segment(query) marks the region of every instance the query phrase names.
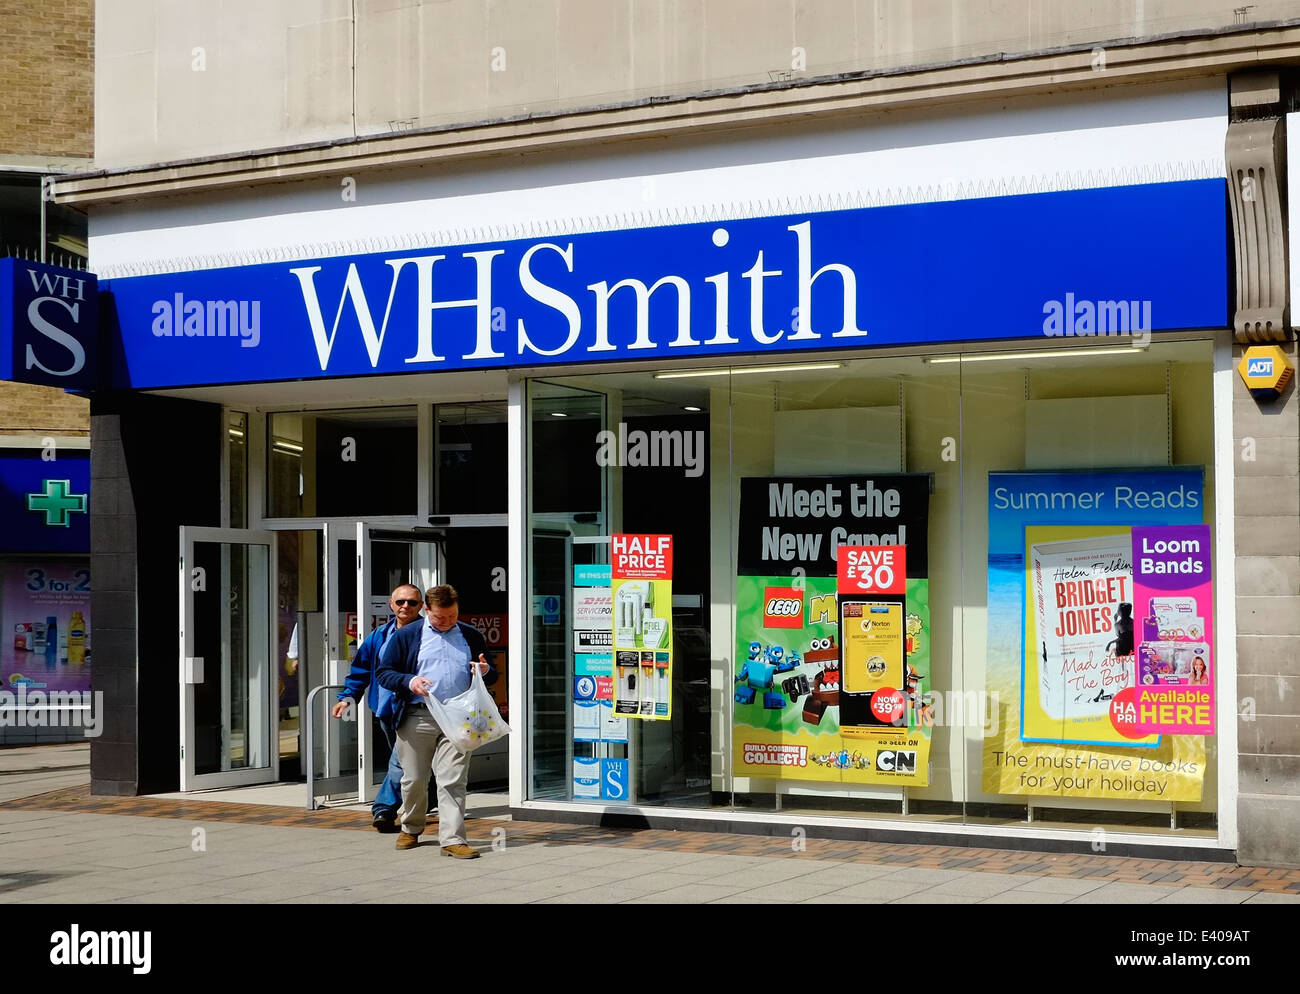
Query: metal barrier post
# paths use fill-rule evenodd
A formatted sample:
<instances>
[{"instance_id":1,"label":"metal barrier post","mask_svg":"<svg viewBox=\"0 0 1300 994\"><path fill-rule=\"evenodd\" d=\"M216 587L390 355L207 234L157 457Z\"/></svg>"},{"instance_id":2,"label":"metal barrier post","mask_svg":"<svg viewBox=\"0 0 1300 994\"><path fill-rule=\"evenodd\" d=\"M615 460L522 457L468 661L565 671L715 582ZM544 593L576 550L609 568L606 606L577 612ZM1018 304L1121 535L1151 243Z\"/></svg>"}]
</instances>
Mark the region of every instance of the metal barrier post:
<instances>
[{"instance_id":1,"label":"metal barrier post","mask_svg":"<svg viewBox=\"0 0 1300 994\"><path fill-rule=\"evenodd\" d=\"M306 724L305 747L306 753L305 762L307 793L307 801L306 810L311 811L316 809L314 773L314 734L313 707L316 696L322 691L332 689L344 689L344 684L327 685L315 686L308 694L304 711Z\"/></svg>"}]
</instances>

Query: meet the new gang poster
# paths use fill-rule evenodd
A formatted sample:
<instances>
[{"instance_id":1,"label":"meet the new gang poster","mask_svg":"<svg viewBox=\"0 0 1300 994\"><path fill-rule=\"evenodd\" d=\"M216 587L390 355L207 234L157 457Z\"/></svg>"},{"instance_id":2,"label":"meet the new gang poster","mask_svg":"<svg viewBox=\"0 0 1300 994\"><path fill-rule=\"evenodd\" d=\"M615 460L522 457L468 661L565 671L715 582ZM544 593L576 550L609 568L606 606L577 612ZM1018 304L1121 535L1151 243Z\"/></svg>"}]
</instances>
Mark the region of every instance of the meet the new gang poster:
<instances>
[{"instance_id":1,"label":"meet the new gang poster","mask_svg":"<svg viewBox=\"0 0 1300 994\"><path fill-rule=\"evenodd\" d=\"M742 479L737 566L736 664L733 670L733 762L736 775L784 780L922 786L929 784L931 634L928 565L928 522L931 479L928 474L748 478ZM898 612L903 629L905 659L899 688L905 706L896 719L845 729L841 709L844 653L837 588L837 558L841 546L906 546L906 589Z\"/></svg>"}]
</instances>

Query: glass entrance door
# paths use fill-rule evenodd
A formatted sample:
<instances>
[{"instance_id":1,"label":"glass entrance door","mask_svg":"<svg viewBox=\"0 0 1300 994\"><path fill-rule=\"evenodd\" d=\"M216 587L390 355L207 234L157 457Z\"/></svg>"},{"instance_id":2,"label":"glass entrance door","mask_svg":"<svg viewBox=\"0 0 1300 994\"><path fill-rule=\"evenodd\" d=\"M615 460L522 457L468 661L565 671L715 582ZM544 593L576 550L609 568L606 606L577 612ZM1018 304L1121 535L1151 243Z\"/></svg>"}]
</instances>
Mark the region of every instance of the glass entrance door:
<instances>
[{"instance_id":1,"label":"glass entrance door","mask_svg":"<svg viewBox=\"0 0 1300 994\"><path fill-rule=\"evenodd\" d=\"M490 690L507 720L507 531L504 521L487 526L407 527L362 523L326 524L326 635L329 684L343 685L359 643L390 618L390 594L400 584L413 583L421 594L439 583L451 583L459 591L461 620L480 629L494 657L500 677ZM357 799L371 801L386 773L390 746L365 702L354 711L355 722L327 719L328 707L316 707L317 751L315 768L328 778L357 776ZM475 752L470 780L484 784L505 781L508 749L504 741ZM338 691L332 689L326 696L331 704Z\"/></svg>"},{"instance_id":2,"label":"glass entrance door","mask_svg":"<svg viewBox=\"0 0 1300 994\"><path fill-rule=\"evenodd\" d=\"M276 546L273 532L181 526L180 531L180 584L181 618L180 647L181 747L180 786L183 791L275 781L279 767L275 683L275 627L272 614L271 579L276 570Z\"/></svg>"},{"instance_id":3,"label":"glass entrance door","mask_svg":"<svg viewBox=\"0 0 1300 994\"><path fill-rule=\"evenodd\" d=\"M383 528L363 522L326 526L326 632L329 685L342 685L346 680L351 660L362 640L388 620L390 593L398 584L413 583L421 593L441 581L443 556L441 531L427 528ZM364 700L353 714L354 721L326 720L318 712L313 720L326 721L315 764L326 778L357 776L357 799L371 801L388 768L389 746ZM338 690L328 692L326 714Z\"/></svg>"}]
</instances>

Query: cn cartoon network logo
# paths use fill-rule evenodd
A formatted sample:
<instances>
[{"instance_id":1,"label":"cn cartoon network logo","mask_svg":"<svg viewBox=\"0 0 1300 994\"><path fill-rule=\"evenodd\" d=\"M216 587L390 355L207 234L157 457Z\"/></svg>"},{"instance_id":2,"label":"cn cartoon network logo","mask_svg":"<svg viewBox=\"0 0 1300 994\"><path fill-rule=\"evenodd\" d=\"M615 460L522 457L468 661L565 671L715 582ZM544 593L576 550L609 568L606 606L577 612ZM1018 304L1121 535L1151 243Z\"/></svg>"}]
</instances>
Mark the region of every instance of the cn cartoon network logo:
<instances>
[{"instance_id":1,"label":"cn cartoon network logo","mask_svg":"<svg viewBox=\"0 0 1300 994\"><path fill-rule=\"evenodd\" d=\"M876 768L884 772L915 773L917 766L917 752L908 750L878 750L876 757Z\"/></svg>"},{"instance_id":2,"label":"cn cartoon network logo","mask_svg":"<svg viewBox=\"0 0 1300 994\"><path fill-rule=\"evenodd\" d=\"M801 629L804 627L804 591L791 587L769 587L765 588L764 599L763 628Z\"/></svg>"}]
</instances>

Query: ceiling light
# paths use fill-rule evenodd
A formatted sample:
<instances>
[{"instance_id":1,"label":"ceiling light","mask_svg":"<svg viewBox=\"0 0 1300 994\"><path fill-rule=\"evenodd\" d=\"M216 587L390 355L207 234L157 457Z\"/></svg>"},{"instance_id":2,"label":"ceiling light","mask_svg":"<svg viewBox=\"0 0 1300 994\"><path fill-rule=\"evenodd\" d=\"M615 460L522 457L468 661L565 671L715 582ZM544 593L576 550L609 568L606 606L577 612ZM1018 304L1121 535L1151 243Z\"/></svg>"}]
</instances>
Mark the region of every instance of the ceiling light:
<instances>
[{"instance_id":1,"label":"ceiling light","mask_svg":"<svg viewBox=\"0 0 1300 994\"><path fill-rule=\"evenodd\" d=\"M689 406L684 406L684 410L690 412L699 412L702 410L700 407L687 405Z\"/></svg>"},{"instance_id":2,"label":"ceiling light","mask_svg":"<svg viewBox=\"0 0 1300 994\"><path fill-rule=\"evenodd\" d=\"M791 365L760 366L720 369L713 369L654 373L654 379L671 379L718 376L825 370L842 368L844 363L815 363Z\"/></svg>"},{"instance_id":3,"label":"ceiling light","mask_svg":"<svg viewBox=\"0 0 1300 994\"><path fill-rule=\"evenodd\" d=\"M1026 359L1144 353L1146 348L1132 346L1098 347L1078 349L1053 349L1047 350L992 353L958 356L948 356L923 359L927 364L938 364Z\"/></svg>"},{"instance_id":4,"label":"ceiling light","mask_svg":"<svg viewBox=\"0 0 1300 994\"><path fill-rule=\"evenodd\" d=\"M560 418L564 418L568 416L567 413L556 411L558 412L551 412L550 416Z\"/></svg>"}]
</instances>

